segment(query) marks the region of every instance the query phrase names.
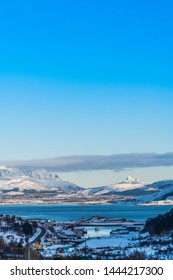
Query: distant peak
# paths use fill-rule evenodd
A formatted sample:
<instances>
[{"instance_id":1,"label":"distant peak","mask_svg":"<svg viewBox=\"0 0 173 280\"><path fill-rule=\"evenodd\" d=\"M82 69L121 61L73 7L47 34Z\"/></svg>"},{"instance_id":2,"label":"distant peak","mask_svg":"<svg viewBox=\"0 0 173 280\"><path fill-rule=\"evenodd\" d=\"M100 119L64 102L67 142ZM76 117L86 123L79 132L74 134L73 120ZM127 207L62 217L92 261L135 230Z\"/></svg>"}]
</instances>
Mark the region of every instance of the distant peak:
<instances>
[{"instance_id":1,"label":"distant peak","mask_svg":"<svg viewBox=\"0 0 173 280\"><path fill-rule=\"evenodd\" d=\"M138 182L140 180L138 178L134 178L130 176L129 176L125 179L129 182Z\"/></svg>"},{"instance_id":2,"label":"distant peak","mask_svg":"<svg viewBox=\"0 0 173 280\"><path fill-rule=\"evenodd\" d=\"M6 170L8 168L5 166L0 166L0 170Z\"/></svg>"},{"instance_id":3,"label":"distant peak","mask_svg":"<svg viewBox=\"0 0 173 280\"><path fill-rule=\"evenodd\" d=\"M35 179L40 180L47 180L54 179L58 181L62 181L56 173L55 175L49 172L48 170L44 169L38 169L20 168L16 168L0 166L0 177L19 177L24 176L26 177Z\"/></svg>"},{"instance_id":4,"label":"distant peak","mask_svg":"<svg viewBox=\"0 0 173 280\"><path fill-rule=\"evenodd\" d=\"M141 181L137 178L134 178L130 176L128 176L124 181L118 182L120 183L124 183L133 184L138 183Z\"/></svg>"}]
</instances>

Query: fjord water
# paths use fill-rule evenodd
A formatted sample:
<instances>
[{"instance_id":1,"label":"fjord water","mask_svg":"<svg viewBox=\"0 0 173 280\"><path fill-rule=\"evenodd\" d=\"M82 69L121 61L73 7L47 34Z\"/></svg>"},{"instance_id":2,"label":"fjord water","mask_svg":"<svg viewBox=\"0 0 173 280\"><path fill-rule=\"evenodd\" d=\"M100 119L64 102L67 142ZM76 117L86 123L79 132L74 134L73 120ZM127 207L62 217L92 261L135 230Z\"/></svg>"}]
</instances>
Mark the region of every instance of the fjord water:
<instances>
[{"instance_id":1,"label":"fjord water","mask_svg":"<svg viewBox=\"0 0 173 280\"><path fill-rule=\"evenodd\" d=\"M53 220L61 222L78 220L82 218L89 218L93 216L100 216L112 218L124 218L131 219L137 221L144 221L148 218L154 217L160 214L163 214L173 208L172 206L137 206L131 203L117 203L113 204L106 204L102 205L98 204L92 205L75 204L41 205L0 205L0 214L6 214L19 216L24 218L41 219L46 219Z\"/></svg>"}]
</instances>

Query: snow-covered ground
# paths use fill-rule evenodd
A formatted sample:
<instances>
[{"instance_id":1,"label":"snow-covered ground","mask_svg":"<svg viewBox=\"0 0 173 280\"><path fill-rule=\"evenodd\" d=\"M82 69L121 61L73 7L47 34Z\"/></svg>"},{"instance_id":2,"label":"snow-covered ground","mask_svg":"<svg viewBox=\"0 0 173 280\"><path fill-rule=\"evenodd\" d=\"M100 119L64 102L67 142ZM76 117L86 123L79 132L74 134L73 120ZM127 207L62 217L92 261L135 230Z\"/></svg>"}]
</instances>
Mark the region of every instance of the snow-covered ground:
<instances>
[{"instance_id":1,"label":"snow-covered ground","mask_svg":"<svg viewBox=\"0 0 173 280\"><path fill-rule=\"evenodd\" d=\"M116 236L101 237L97 238L92 238L85 241L87 242L83 242L79 247L79 249L85 248L86 247L94 249L97 248L117 247L126 247L131 244L131 245L135 243L134 240L132 243L132 238L137 238L138 236L138 234L133 232L126 235L117 234Z\"/></svg>"},{"instance_id":2,"label":"snow-covered ground","mask_svg":"<svg viewBox=\"0 0 173 280\"><path fill-rule=\"evenodd\" d=\"M57 174L48 171L44 169L25 169L0 166L0 203L34 203L51 203L53 198L54 203L82 203L103 203L123 201L135 201L138 203L149 203L154 201L169 200L167 203L172 205L171 201L173 201L173 180L168 180L152 183L154 184L148 184L136 178L129 176L124 180L110 185L96 187L84 189L72 183L61 180Z\"/></svg>"},{"instance_id":3,"label":"snow-covered ground","mask_svg":"<svg viewBox=\"0 0 173 280\"><path fill-rule=\"evenodd\" d=\"M31 169L10 168L1 166L0 169L0 191L4 191L15 190L23 192L25 190L32 191L30 190L37 191L41 191L60 190L64 192L76 192L83 189L78 186L74 184L69 182L63 181L55 174L53 174L44 169L31 170Z\"/></svg>"},{"instance_id":4,"label":"snow-covered ground","mask_svg":"<svg viewBox=\"0 0 173 280\"><path fill-rule=\"evenodd\" d=\"M91 188L86 189L80 192L81 193L89 195L95 194L93 195L105 195L111 193L116 193L121 192L138 189L140 188L144 188L146 185L146 183L144 182L139 182L141 181L137 178L133 178L130 176L129 176L123 181L117 182L117 183L106 186L97 187Z\"/></svg>"},{"instance_id":5,"label":"snow-covered ground","mask_svg":"<svg viewBox=\"0 0 173 280\"><path fill-rule=\"evenodd\" d=\"M137 252L142 255L145 259L173 259L173 230L161 235L151 235L147 232L141 232L142 226L136 223L127 221L122 222L116 225L109 235L107 233L103 236L99 236L99 231L95 228L98 233L98 236L88 238L85 232L85 228L80 225L80 221L76 221L69 223L61 223L50 221L48 221L43 223L38 221L36 231L29 239L29 245L31 249L39 254L43 259L52 259L56 258L65 259L71 259L76 258L83 259L87 258L92 259L122 259L129 258ZM17 217L15 218L16 219L2 216L1 218L0 237L3 241L5 246L9 247L11 243L16 244L16 248L19 248L17 244L20 244L20 248L24 250L26 246L26 237L20 229L18 234L12 224L18 222L22 225L25 221ZM96 221L102 222L102 228L106 227L106 218L96 216L86 220L91 222L91 228L93 220ZM43 230L42 238L37 242L35 241Z\"/></svg>"},{"instance_id":6,"label":"snow-covered ground","mask_svg":"<svg viewBox=\"0 0 173 280\"><path fill-rule=\"evenodd\" d=\"M12 242L17 243L19 243L21 239L21 237L22 236L18 235L12 231L4 232L0 231L0 237L4 240L5 244L8 244Z\"/></svg>"}]
</instances>

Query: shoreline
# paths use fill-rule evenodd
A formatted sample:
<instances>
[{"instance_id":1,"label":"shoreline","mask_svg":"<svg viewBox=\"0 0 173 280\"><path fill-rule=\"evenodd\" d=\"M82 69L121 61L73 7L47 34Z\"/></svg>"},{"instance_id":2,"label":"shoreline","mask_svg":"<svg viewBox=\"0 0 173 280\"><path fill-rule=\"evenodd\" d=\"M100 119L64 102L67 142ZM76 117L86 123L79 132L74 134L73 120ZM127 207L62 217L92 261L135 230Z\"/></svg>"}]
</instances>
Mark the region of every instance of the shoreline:
<instances>
[{"instance_id":1,"label":"shoreline","mask_svg":"<svg viewBox=\"0 0 173 280\"><path fill-rule=\"evenodd\" d=\"M90 205L99 205L122 204L131 204L135 206L173 206L173 201L163 201L144 203L138 203L130 201L125 202L125 201L107 202L94 202L90 201L84 202L72 202L74 201L66 202L62 201L56 202L39 202L37 201L33 202L25 201L21 202L10 202L6 203L4 202L0 202L0 206L4 206L21 205L41 205L39 206L48 205L83 205L81 206Z\"/></svg>"},{"instance_id":2,"label":"shoreline","mask_svg":"<svg viewBox=\"0 0 173 280\"><path fill-rule=\"evenodd\" d=\"M6 203L0 202L0 206L9 205L103 205L114 204L112 203L101 203L89 202L83 203L85 202L68 202L70 203L64 202L54 202L56 203L52 202L48 203L49 202L25 202L21 203L23 202L18 202Z\"/></svg>"}]
</instances>

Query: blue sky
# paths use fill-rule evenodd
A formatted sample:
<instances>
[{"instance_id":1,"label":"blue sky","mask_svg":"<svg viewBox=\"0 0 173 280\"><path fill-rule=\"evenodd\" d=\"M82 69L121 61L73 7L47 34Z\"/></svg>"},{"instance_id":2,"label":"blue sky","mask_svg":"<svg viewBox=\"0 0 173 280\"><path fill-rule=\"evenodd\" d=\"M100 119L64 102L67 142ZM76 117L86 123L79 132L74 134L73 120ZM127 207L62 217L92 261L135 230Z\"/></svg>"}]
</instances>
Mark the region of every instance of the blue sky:
<instances>
[{"instance_id":1,"label":"blue sky","mask_svg":"<svg viewBox=\"0 0 173 280\"><path fill-rule=\"evenodd\" d=\"M173 81L172 77L173 53L173 36L172 1L119 1L78 1L18 1L7 1L0 4L0 123L1 130L0 149L1 160L25 160L67 156L72 155L104 155L136 153L163 153L172 152L173 131L172 127L173 119L172 107L173 101ZM65 179L73 179L83 185L101 184L101 181L108 182L124 176L127 171L116 173L111 170L87 173L82 171L71 174L64 174ZM158 168L151 167L144 170L140 169L130 171L136 175L141 175L144 180L156 180L171 177L173 168L170 167L161 172Z\"/></svg>"}]
</instances>

